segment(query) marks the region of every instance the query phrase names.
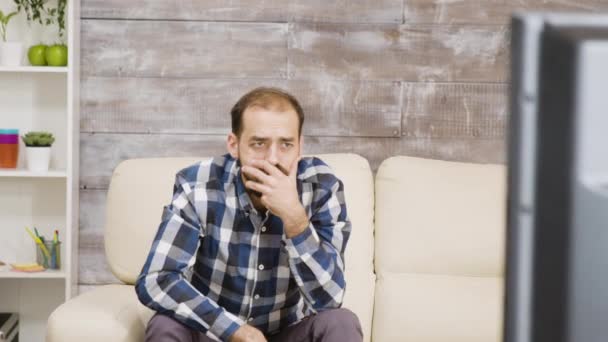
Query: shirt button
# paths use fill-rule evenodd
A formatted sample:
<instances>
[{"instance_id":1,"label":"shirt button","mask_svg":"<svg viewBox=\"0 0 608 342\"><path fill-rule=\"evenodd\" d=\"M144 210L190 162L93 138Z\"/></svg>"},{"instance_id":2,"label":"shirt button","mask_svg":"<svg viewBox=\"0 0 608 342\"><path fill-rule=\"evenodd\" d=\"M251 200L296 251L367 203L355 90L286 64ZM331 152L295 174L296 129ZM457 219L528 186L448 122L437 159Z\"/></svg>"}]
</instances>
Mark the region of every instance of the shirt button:
<instances>
[{"instance_id":1,"label":"shirt button","mask_svg":"<svg viewBox=\"0 0 608 342\"><path fill-rule=\"evenodd\" d=\"M261 231L264 232L268 229L264 226L262 226Z\"/></svg>"},{"instance_id":2,"label":"shirt button","mask_svg":"<svg viewBox=\"0 0 608 342\"><path fill-rule=\"evenodd\" d=\"M258 267L259 270L263 270L264 269L264 265L262 264L261 263Z\"/></svg>"},{"instance_id":3,"label":"shirt button","mask_svg":"<svg viewBox=\"0 0 608 342\"><path fill-rule=\"evenodd\" d=\"M254 299L258 300L260 298L259 294L255 294L254 297Z\"/></svg>"}]
</instances>

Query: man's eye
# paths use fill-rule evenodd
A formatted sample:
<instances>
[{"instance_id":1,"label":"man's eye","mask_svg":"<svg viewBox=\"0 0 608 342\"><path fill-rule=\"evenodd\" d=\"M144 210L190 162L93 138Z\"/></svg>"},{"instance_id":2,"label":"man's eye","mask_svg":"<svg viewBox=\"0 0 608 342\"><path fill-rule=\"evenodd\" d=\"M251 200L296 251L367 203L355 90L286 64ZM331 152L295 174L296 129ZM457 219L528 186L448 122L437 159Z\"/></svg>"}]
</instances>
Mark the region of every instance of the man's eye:
<instances>
[{"instance_id":1,"label":"man's eye","mask_svg":"<svg viewBox=\"0 0 608 342\"><path fill-rule=\"evenodd\" d=\"M257 147L261 147L264 146L264 142L255 142L254 141L253 146Z\"/></svg>"},{"instance_id":2,"label":"man's eye","mask_svg":"<svg viewBox=\"0 0 608 342\"><path fill-rule=\"evenodd\" d=\"M283 143L283 146L286 148L290 148L294 145L291 143Z\"/></svg>"}]
</instances>

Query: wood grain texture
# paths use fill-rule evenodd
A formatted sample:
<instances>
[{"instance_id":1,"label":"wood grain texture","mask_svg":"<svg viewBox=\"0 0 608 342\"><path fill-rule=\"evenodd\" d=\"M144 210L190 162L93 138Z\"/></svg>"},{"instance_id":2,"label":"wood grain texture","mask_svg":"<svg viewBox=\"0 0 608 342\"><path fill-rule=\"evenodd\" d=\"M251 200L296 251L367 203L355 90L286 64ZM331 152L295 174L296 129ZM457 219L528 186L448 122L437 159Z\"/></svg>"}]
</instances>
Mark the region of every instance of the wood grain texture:
<instances>
[{"instance_id":1,"label":"wood grain texture","mask_svg":"<svg viewBox=\"0 0 608 342\"><path fill-rule=\"evenodd\" d=\"M79 245L79 262L78 266L79 270L78 274L79 284L118 284L122 282L113 275L106 260L103 233L103 227L99 227L100 231L96 232L84 231L80 231L79 239L82 241ZM92 230L89 226L88 230Z\"/></svg>"},{"instance_id":2,"label":"wood grain texture","mask_svg":"<svg viewBox=\"0 0 608 342\"><path fill-rule=\"evenodd\" d=\"M131 19L191 20L260 21L283 21L287 19L287 0L236 0L232 1L218 0L207 0L203 1L193 0L180 0L179 3L165 0L133 0L129 1L113 0L82 0L81 11L81 17L86 18Z\"/></svg>"},{"instance_id":3,"label":"wood grain texture","mask_svg":"<svg viewBox=\"0 0 608 342\"><path fill-rule=\"evenodd\" d=\"M227 78L253 77L258 78L281 78L286 76L286 60L287 56L286 41L287 25L277 23L246 23L206 22L106 20L81 20L81 53L82 75L130 77L210 77L219 76Z\"/></svg>"},{"instance_id":4,"label":"wood grain texture","mask_svg":"<svg viewBox=\"0 0 608 342\"><path fill-rule=\"evenodd\" d=\"M439 83L405 83L403 87L404 94L403 119L402 131L404 136L422 138L428 137L439 138L484 138L501 139L505 138L507 122L507 112L508 86L504 84Z\"/></svg>"},{"instance_id":5,"label":"wood grain texture","mask_svg":"<svg viewBox=\"0 0 608 342\"><path fill-rule=\"evenodd\" d=\"M608 10L608 2L601 0L525 0L521 1L491 0L405 0L404 5L404 17L405 23L463 24L507 24L513 11L530 10L583 12L604 11Z\"/></svg>"},{"instance_id":6,"label":"wood grain texture","mask_svg":"<svg viewBox=\"0 0 608 342\"><path fill-rule=\"evenodd\" d=\"M222 135L181 135L159 134L131 134L97 133L95 134L81 134L81 163L80 186L87 189L104 189L108 187L112 171L122 160L132 158L155 157L211 156L226 154L225 137ZM481 163L504 163L505 157L504 139L434 138L399 138L331 137L304 137L304 153L357 153L368 159L374 172L384 159L396 155L404 155L436 159Z\"/></svg>"},{"instance_id":7,"label":"wood grain texture","mask_svg":"<svg viewBox=\"0 0 608 342\"><path fill-rule=\"evenodd\" d=\"M289 23L289 78L304 79L315 77L328 77L342 79L383 79L413 81L469 82L505 82L508 66L508 29L502 26L448 25L390 25Z\"/></svg>"},{"instance_id":8,"label":"wood grain texture","mask_svg":"<svg viewBox=\"0 0 608 342\"><path fill-rule=\"evenodd\" d=\"M439 139L423 138L410 139L404 138L351 138L329 137L311 137L306 140L305 152L310 154L325 153L357 153L368 160L374 174L381 162L390 157L400 155L415 157L453 161L476 163L492 163L501 164L505 162L505 145L503 139L437 138Z\"/></svg>"},{"instance_id":9,"label":"wood grain texture","mask_svg":"<svg viewBox=\"0 0 608 342\"><path fill-rule=\"evenodd\" d=\"M401 84L397 82L371 82L328 80L316 80L304 81L275 79L264 81L248 79L243 80L225 79L126 78L91 77L84 77L81 82L81 118L80 127L82 132L168 133L227 134L230 130L230 109L240 96L258 86L275 86L283 88L292 93L300 100L305 112L304 134L314 136L324 135L335 136L399 136L401 124Z\"/></svg>"},{"instance_id":10,"label":"wood grain texture","mask_svg":"<svg viewBox=\"0 0 608 342\"><path fill-rule=\"evenodd\" d=\"M174 2L163 0L134 0L130 1L110 0L83 0L81 13L84 18L141 19L183 20L228 21L256 21L260 22L295 21L354 22L378 22L401 23L402 19L402 0L340 0L336 1L314 0L236 0L232 1L218 0L195 1L189 0L181 0L178 7Z\"/></svg>"},{"instance_id":11,"label":"wood grain texture","mask_svg":"<svg viewBox=\"0 0 608 342\"><path fill-rule=\"evenodd\" d=\"M106 260L105 254L103 225L105 221L105 205L107 190L79 190L79 212L80 216L79 221L79 261L78 266L79 270L78 275L79 284L103 284L122 283L111 272Z\"/></svg>"},{"instance_id":12,"label":"wood grain texture","mask_svg":"<svg viewBox=\"0 0 608 342\"><path fill-rule=\"evenodd\" d=\"M107 188L112 171L120 161L133 158L161 157L211 156L226 154L226 135L189 135L183 134L175 135L153 134L128 134L80 133L80 187L91 189Z\"/></svg>"},{"instance_id":13,"label":"wood grain texture","mask_svg":"<svg viewBox=\"0 0 608 342\"><path fill-rule=\"evenodd\" d=\"M403 5L402 0L336 0L332 1L322 0L289 0L289 21L327 22L350 23L402 23L402 11Z\"/></svg>"}]
</instances>

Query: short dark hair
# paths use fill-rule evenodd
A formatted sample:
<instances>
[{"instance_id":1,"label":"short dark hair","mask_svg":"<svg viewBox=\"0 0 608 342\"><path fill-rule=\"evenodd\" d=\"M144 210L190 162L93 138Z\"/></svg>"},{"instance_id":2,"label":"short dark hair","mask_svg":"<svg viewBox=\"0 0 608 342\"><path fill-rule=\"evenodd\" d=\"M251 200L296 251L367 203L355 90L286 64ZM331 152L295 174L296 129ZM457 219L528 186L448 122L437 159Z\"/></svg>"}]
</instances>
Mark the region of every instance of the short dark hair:
<instances>
[{"instance_id":1,"label":"short dark hair","mask_svg":"<svg viewBox=\"0 0 608 342\"><path fill-rule=\"evenodd\" d=\"M292 95L282 89L271 87L259 87L250 91L241 97L236 103L231 110L232 132L239 137L242 132L242 116L246 109L252 107L260 107L269 110L273 110L286 111L289 106L297 113L299 122L298 135L302 135L302 128L304 121L304 113L302 108L297 99Z\"/></svg>"}]
</instances>

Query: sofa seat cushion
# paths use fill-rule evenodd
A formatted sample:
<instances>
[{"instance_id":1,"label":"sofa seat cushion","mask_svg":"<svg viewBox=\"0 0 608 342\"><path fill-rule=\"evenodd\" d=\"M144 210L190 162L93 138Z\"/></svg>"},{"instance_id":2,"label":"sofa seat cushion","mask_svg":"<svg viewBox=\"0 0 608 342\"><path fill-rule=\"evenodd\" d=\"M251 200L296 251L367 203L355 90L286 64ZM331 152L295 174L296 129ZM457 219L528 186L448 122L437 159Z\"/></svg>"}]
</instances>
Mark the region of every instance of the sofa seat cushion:
<instances>
[{"instance_id":1,"label":"sofa seat cushion","mask_svg":"<svg viewBox=\"0 0 608 342\"><path fill-rule=\"evenodd\" d=\"M143 341L146 324L152 316L153 312L138 302L133 286L127 285L106 285L92 290L76 297L65 303L56 309L49 318L47 326L47 342L111 342Z\"/></svg>"},{"instance_id":2,"label":"sofa seat cushion","mask_svg":"<svg viewBox=\"0 0 608 342\"><path fill-rule=\"evenodd\" d=\"M475 277L421 274L384 274L378 278L376 289L373 334L373 341L392 342L501 342L503 285L502 277Z\"/></svg>"},{"instance_id":3,"label":"sofa seat cushion","mask_svg":"<svg viewBox=\"0 0 608 342\"><path fill-rule=\"evenodd\" d=\"M377 277L372 335L374 341L424 342L499 341L501 336L503 295L501 290L504 270L504 244L506 209L506 170L504 165L477 164L398 156L387 159L381 164L376 175L375 240L375 269Z\"/></svg>"}]
</instances>

